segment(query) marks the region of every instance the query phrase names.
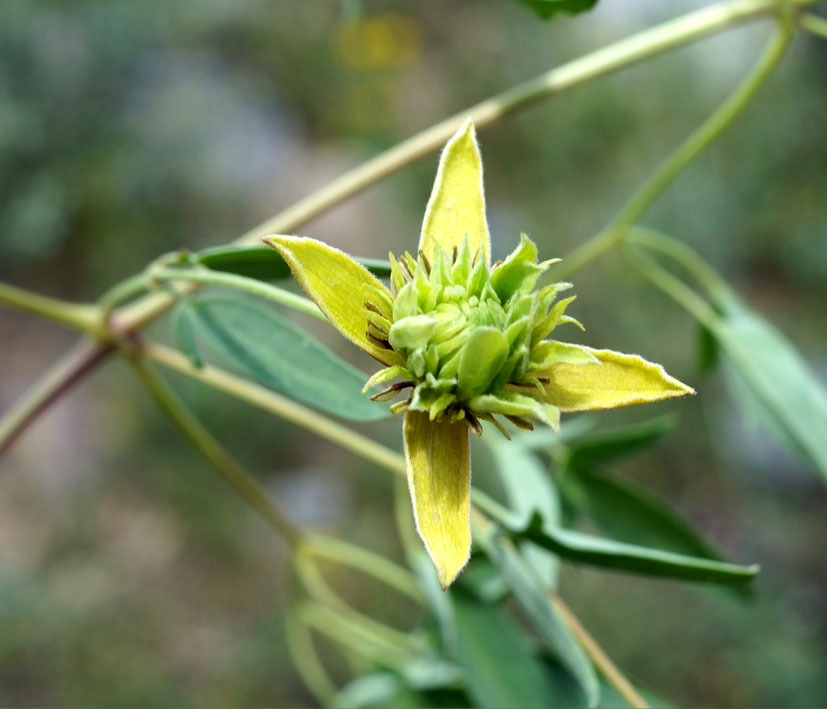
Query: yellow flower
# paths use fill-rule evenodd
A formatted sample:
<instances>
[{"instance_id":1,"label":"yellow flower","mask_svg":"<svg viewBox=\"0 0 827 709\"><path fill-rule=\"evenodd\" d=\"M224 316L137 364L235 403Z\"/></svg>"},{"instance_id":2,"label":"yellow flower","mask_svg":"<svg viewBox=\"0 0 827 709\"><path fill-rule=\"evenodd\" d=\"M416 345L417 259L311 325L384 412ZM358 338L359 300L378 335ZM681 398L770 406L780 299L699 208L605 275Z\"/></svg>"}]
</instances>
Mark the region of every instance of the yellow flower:
<instances>
[{"instance_id":1,"label":"yellow flower","mask_svg":"<svg viewBox=\"0 0 827 709\"><path fill-rule=\"evenodd\" d=\"M389 288L346 254L314 239L273 235L263 240L280 252L307 293L341 333L385 366L367 381L366 389L396 379L400 380L372 398L384 401L400 394L406 397L390 407L405 416L403 428L408 481L417 528L436 569L441 586L447 589L467 562L471 547L469 430L480 436L483 421L491 423L508 436L497 415L522 428L533 428L533 419L557 429L560 412L613 408L692 394L693 390L667 374L662 368L639 357L546 339L558 325L578 322L564 313L573 296L556 302L557 295L572 285L558 282L535 290L537 279L555 261L537 262L537 248L524 234L512 255L491 267L489 234L486 223L481 158L470 118L445 146L424 219L417 255L390 256L392 270Z\"/></svg>"}]
</instances>

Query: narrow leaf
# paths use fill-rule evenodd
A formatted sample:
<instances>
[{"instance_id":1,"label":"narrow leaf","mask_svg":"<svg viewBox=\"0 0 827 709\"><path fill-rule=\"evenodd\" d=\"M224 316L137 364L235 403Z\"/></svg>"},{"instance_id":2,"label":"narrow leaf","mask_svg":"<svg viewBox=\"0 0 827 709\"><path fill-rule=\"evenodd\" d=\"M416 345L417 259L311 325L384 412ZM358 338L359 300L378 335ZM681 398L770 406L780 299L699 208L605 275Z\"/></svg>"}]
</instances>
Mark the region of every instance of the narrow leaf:
<instances>
[{"instance_id":1,"label":"narrow leaf","mask_svg":"<svg viewBox=\"0 0 827 709\"><path fill-rule=\"evenodd\" d=\"M232 273L259 280L275 280L287 278L291 273L290 268L280 254L272 248L264 245L237 245L232 244L204 249L195 255L200 264L212 270ZM387 278L390 274L390 263L386 260L355 257L355 260L379 278Z\"/></svg>"},{"instance_id":2,"label":"narrow leaf","mask_svg":"<svg viewBox=\"0 0 827 709\"><path fill-rule=\"evenodd\" d=\"M657 401L694 394L694 390L668 375L661 366L647 361L637 355L629 355L607 350L599 350L583 347L599 360L601 364L558 364L543 372L550 380L546 387L547 401L565 411L581 411L614 408Z\"/></svg>"},{"instance_id":3,"label":"narrow leaf","mask_svg":"<svg viewBox=\"0 0 827 709\"><path fill-rule=\"evenodd\" d=\"M541 662L524 632L500 606L482 603L465 594L454 594L454 611L460 638L458 660L465 673L465 682L475 706L496 709L546 707L554 691Z\"/></svg>"},{"instance_id":4,"label":"narrow leaf","mask_svg":"<svg viewBox=\"0 0 827 709\"><path fill-rule=\"evenodd\" d=\"M193 302L191 309L195 331L211 349L235 369L254 380L292 398L347 419L364 421L381 419L389 415L386 405L373 402L361 392L366 379L364 374L334 354L309 334L272 310L245 299L213 296L205 296Z\"/></svg>"},{"instance_id":5,"label":"narrow leaf","mask_svg":"<svg viewBox=\"0 0 827 709\"><path fill-rule=\"evenodd\" d=\"M441 156L435 182L426 210L420 240L419 248L431 261L438 245L449 255L453 248L461 249L467 236L472 254L482 248L486 262L490 262L490 240L486 221L481 159L473 124L470 117L446 145Z\"/></svg>"},{"instance_id":6,"label":"narrow leaf","mask_svg":"<svg viewBox=\"0 0 827 709\"><path fill-rule=\"evenodd\" d=\"M522 517L526 525L536 511L548 524L556 527L560 522L560 505L556 488L537 457L529 451L513 443L509 444L497 437L490 436L483 439L488 445L494 458L501 483L506 493L510 509ZM552 588L556 586L557 562L555 556L529 543L522 543L520 547L522 554L541 580Z\"/></svg>"},{"instance_id":7,"label":"narrow leaf","mask_svg":"<svg viewBox=\"0 0 827 709\"><path fill-rule=\"evenodd\" d=\"M572 561L608 568L655 576L703 582L733 584L743 584L751 580L759 571L758 565L743 566L712 560L688 556L651 548L619 542L573 531L544 525L539 516L535 515L530 524L524 529L511 528L517 539L527 539Z\"/></svg>"},{"instance_id":8,"label":"narrow leaf","mask_svg":"<svg viewBox=\"0 0 827 709\"><path fill-rule=\"evenodd\" d=\"M799 354L784 336L765 320L747 309L743 304L733 301L725 306L720 324L714 331L726 355L725 370L737 403L747 418L756 421L780 442L803 459L827 480L827 394L822 383L813 375Z\"/></svg>"},{"instance_id":9,"label":"narrow leaf","mask_svg":"<svg viewBox=\"0 0 827 709\"><path fill-rule=\"evenodd\" d=\"M577 681L584 693L590 707L597 706L599 699L599 684L593 667L580 646L572 635L565 621L551 602L547 589L516 550L509 540L499 536L494 525L484 525L475 522L475 540L498 567L512 589L516 601L528 621L549 649Z\"/></svg>"},{"instance_id":10,"label":"narrow leaf","mask_svg":"<svg viewBox=\"0 0 827 709\"><path fill-rule=\"evenodd\" d=\"M431 422L427 413L408 411L405 416L404 431L404 443L408 482L418 532L434 564L442 588L447 589L468 561L471 541L470 526L470 458L467 426L463 423Z\"/></svg>"},{"instance_id":11,"label":"narrow leaf","mask_svg":"<svg viewBox=\"0 0 827 709\"><path fill-rule=\"evenodd\" d=\"M637 423L620 426L585 430L578 434L570 436L565 442L571 456L579 460L598 461L613 460L636 451L652 444L675 427L678 418L673 415L665 415Z\"/></svg>"},{"instance_id":12,"label":"narrow leaf","mask_svg":"<svg viewBox=\"0 0 827 709\"><path fill-rule=\"evenodd\" d=\"M602 531L614 539L638 545L657 548L685 555L718 560L722 560L722 555L710 544L686 521L670 508L667 502L631 481L599 472L584 461L572 461L561 479L560 485L568 501L589 516Z\"/></svg>"},{"instance_id":13,"label":"narrow leaf","mask_svg":"<svg viewBox=\"0 0 827 709\"><path fill-rule=\"evenodd\" d=\"M561 12L569 14L576 14L584 12L596 6L597 0L517 0L517 1L533 10L538 16L544 19L549 19Z\"/></svg>"},{"instance_id":14,"label":"narrow leaf","mask_svg":"<svg viewBox=\"0 0 827 709\"><path fill-rule=\"evenodd\" d=\"M312 239L287 236L266 237L265 242L277 250L285 259L299 283L336 328L359 347L379 361L387 365L403 364L400 357L391 350L380 347L367 337L368 323L368 313L364 303L374 300L370 289L377 289L391 297L386 287L363 267L346 254L323 243Z\"/></svg>"}]
</instances>

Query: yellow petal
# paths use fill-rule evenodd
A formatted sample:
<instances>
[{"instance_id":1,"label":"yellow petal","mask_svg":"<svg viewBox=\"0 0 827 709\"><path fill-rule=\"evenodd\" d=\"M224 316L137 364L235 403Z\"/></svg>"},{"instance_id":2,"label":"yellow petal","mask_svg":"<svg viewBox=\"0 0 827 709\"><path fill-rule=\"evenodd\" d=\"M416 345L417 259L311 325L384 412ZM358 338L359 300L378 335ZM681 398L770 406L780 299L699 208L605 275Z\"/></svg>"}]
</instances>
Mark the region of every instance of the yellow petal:
<instances>
[{"instance_id":1,"label":"yellow petal","mask_svg":"<svg viewBox=\"0 0 827 709\"><path fill-rule=\"evenodd\" d=\"M450 585L467 562L470 554L471 537L470 526L470 459L468 429L465 423L431 422L427 413L409 411L405 414L404 439L408 482L418 531L435 566L440 584L444 590Z\"/></svg>"},{"instance_id":2,"label":"yellow petal","mask_svg":"<svg viewBox=\"0 0 827 709\"><path fill-rule=\"evenodd\" d=\"M614 408L695 394L694 390L667 374L662 366L647 361L637 355L629 355L607 350L599 350L583 347L599 360L599 364L572 364L562 363L542 372L550 381L545 387L548 403L555 405L563 411L581 411Z\"/></svg>"},{"instance_id":3,"label":"yellow petal","mask_svg":"<svg viewBox=\"0 0 827 709\"><path fill-rule=\"evenodd\" d=\"M371 287L380 289L392 300L390 293L385 286L366 269L344 253L317 240L290 236L268 236L263 241L278 251L289 265L294 275L307 293L335 327L360 348L385 365L402 365L401 358L393 351L378 346L367 338L368 318L364 302L377 300L370 292Z\"/></svg>"},{"instance_id":4,"label":"yellow petal","mask_svg":"<svg viewBox=\"0 0 827 709\"><path fill-rule=\"evenodd\" d=\"M472 254L482 247L487 263L490 263L490 240L486 221L482 174L482 164L473 124L470 117L446 145L441 156L436 178L424 218L419 247L431 261L437 243L449 255L454 247L460 250L467 235Z\"/></svg>"}]
</instances>

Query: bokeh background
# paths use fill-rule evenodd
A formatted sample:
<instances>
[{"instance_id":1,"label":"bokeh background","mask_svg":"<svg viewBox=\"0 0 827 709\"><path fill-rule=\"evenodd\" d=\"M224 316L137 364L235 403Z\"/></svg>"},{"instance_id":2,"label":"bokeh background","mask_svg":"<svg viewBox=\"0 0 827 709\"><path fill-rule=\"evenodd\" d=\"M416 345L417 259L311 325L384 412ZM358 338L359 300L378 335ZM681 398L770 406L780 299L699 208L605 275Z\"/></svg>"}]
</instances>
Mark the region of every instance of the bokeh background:
<instances>
[{"instance_id":1,"label":"bokeh background","mask_svg":"<svg viewBox=\"0 0 827 709\"><path fill-rule=\"evenodd\" d=\"M340 173L443 117L537 73L701 3L603 0L594 13L543 23L518 4L504 0L390 2L180 0L103 3L1 0L0 7L0 279L59 297L87 301L169 249L225 243ZM40 420L0 463L0 706L312 705L285 652L282 616L292 588L282 546L158 414L125 365L113 360ZM641 353L699 389L693 400L601 415L607 426L676 410L681 422L658 446L621 464L620 472L668 498L736 561L763 565L753 600L745 600L711 589L565 566L562 593L623 669L661 695L684 705L815 706L827 701L827 572L824 485L802 465L738 417L720 376L699 373L696 325L614 255L577 273L575 315L588 326L580 342ZM666 192L644 221L692 244L761 312L790 337L822 381L827 375L827 43L800 35L780 69L744 117ZM603 225L642 179L723 97L757 56L770 27L757 22L612 76L514 116L481 134L495 256L509 252L524 229L547 257L564 255ZM265 414L171 376L175 387L298 520L399 558L388 475ZM414 245L436 165L432 156L303 227L303 232L357 254L376 257ZM74 339L72 332L0 308L0 407L7 408ZM361 603L404 628L418 621L374 589ZM360 428L393 446L400 446L398 420ZM310 326L344 356L366 365L342 339ZM168 323L154 325L156 337L168 336Z\"/></svg>"}]
</instances>

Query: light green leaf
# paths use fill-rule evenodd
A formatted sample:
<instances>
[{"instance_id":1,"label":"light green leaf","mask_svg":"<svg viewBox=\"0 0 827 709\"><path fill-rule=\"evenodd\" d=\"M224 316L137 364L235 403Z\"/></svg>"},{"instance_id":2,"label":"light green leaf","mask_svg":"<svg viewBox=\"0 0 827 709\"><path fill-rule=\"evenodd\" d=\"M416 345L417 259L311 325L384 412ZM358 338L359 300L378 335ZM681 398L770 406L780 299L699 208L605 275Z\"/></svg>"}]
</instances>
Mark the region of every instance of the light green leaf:
<instances>
[{"instance_id":1,"label":"light green leaf","mask_svg":"<svg viewBox=\"0 0 827 709\"><path fill-rule=\"evenodd\" d=\"M454 610L460 638L458 657L459 664L464 669L467 688L475 706L495 709L544 707L549 706L549 698L554 696L554 688L525 633L500 606L481 603L466 594L458 593L454 595Z\"/></svg>"},{"instance_id":2,"label":"light green leaf","mask_svg":"<svg viewBox=\"0 0 827 709\"><path fill-rule=\"evenodd\" d=\"M629 355L607 350L599 350L583 347L599 360L601 364L558 364L543 372L550 380L545 386L548 402L558 407L563 411L581 411L614 408L657 401L694 394L694 390L667 374L661 366L647 361L637 355Z\"/></svg>"},{"instance_id":3,"label":"light green leaf","mask_svg":"<svg viewBox=\"0 0 827 709\"><path fill-rule=\"evenodd\" d=\"M470 117L446 145L441 156L435 182L426 210L420 240L419 248L432 262L435 251L439 246L449 255L454 248L461 249L467 236L472 254L482 248L486 263L490 262L490 239L486 221L481 159L473 124Z\"/></svg>"},{"instance_id":4,"label":"light green leaf","mask_svg":"<svg viewBox=\"0 0 827 709\"><path fill-rule=\"evenodd\" d=\"M493 380L502 368L508 355L509 347L505 335L498 329L491 327L476 327L464 345L459 364L458 375L458 394L464 399L469 399L486 391Z\"/></svg>"},{"instance_id":5,"label":"light green leaf","mask_svg":"<svg viewBox=\"0 0 827 709\"><path fill-rule=\"evenodd\" d=\"M529 451L513 443L508 443L497 437L489 436L483 439L491 451L501 483L506 493L510 509L517 513L522 519L524 524L528 523L534 512L538 512L549 525L556 526L560 524L560 506L556 487L536 456ZM555 556L529 543L520 543L520 549L527 562L532 566L541 580L552 588L556 586L557 569L558 565Z\"/></svg>"},{"instance_id":6,"label":"light green leaf","mask_svg":"<svg viewBox=\"0 0 827 709\"><path fill-rule=\"evenodd\" d=\"M666 550L685 555L718 560L722 560L722 555L669 506L667 502L629 480L599 472L586 462L570 461L565 473L560 479L560 485L565 497L572 505L588 515L599 528L614 539L638 545Z\"/></svg>"},{"instance_id":7,"label":"light green leaf","mask_svg":"<svg viewBox=\"0 0 827 709\"><path fill-rule=\"evenodd\" d=\"M265 238L265 242L277 250L287 262L296 278L304 289L334 326L356 345L385 365L402 365L401 358L393 351L379 346L368 338L368 313L364 303L377 300L372 290L383 293L389 303L392 297L384 285L348 255L321 242L312 239L288 236L271 236ZM381 308L383 303L374 303Z\"/></svg>"},{"instance_id":8,"label":"light green leaf","mask_svg":"<svg viewBox=\"0 0 827 709\"><path fill-rule=\"evenodd\" d=\"M517 539L527 539L572 561L608 568L655 576L703 582L743 585L751 580L759 571L758 565L742 566L708 559L704 559L621 542L545 525L536 514L527 528L521 529L511 526L511 530Z\"/></svg>"},{"instance_id":9,"label":"light green leaf","mask_svg":"<svg viewBox=\"0 0 827 709\"><path fill-rule=\"evenodd\" d=\"M405 416L404 429L404 444L408 483L418 532L435 566L440 584L444 590L450 585L467 562L470 554L471 537L469 516L470 512L470 459L468 429L465 423L431 422L427 413L408 411Z\"/></svg>"},{"instance_id":10,"label":"light green leaf","mask_svg":"<svg viewBox=\"0 0 827 709\"><path fill-rule=\"evenodd\" d=\"M499 536L494 525L484 527L477 521L474 532L475 540L500 570L513 592L515 600L533 629L580 685L591 708L599 703L599 684L593 667L580 646L572 635L566 623L549 599L548 590L508 540Z\"/></svg>"},{"instance_id":11,"label":"light green leaf","mask_svg":"<svg viewBox=\"0 0 827 709\"><path fill-rule=\"evenodd\" d=\"M742 304L734 300L726 304L719 326L714 331L725 353L725 370L737 403L747 418L756 421L780 442L802 458L827 480L827 394L822 383L812 374L796 350L783 335L765 320L749 310Z\"/></svg>"},{"instance_id":12,"label":"light green leaf","mask_svg":"<svg viewBox=\"0 0 827 709\"><path fill-rule=\"evenodd\" d=\"M389 415L388 406L370 401L361 391L366 379L364 374L331 352L313 337L272 310L245 299L213 296L206 296L193 301L189 310L195 332L210 348L230 365L252 379L289 397L348 419L365 421L381 419Z\"/></svg>"}]
</instances>

